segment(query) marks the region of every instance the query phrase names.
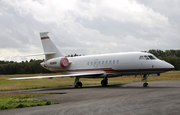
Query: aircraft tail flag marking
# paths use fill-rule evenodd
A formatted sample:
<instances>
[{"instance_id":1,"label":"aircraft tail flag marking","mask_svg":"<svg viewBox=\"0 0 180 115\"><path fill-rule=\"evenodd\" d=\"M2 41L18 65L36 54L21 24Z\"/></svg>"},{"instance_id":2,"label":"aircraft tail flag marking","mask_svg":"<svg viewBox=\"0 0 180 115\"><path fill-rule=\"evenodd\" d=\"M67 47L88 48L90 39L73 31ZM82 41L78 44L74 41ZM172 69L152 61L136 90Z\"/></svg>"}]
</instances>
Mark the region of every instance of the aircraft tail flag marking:
<instances>
[{"instance_id":1,"label":"aircraft tail flag marking","mask_svg":"<svg viewBox=\"0 0 180 115\"><path fill-rule=\"evenodd\" d=\"M49 36L47 34L50 32L40 32L40 34L41 40L45 39L49 39Z\"/></svg>"},{"instance_id":2,"label":"aircraft tail flag marking","mask_svg":"<svg viewBox=\"0 0 180 115\"><path fill-rule=\"evenodd\" d=\"M41 40L48 39L50 38L48 37L41 37Z\"/></svg>"}]
</instances>

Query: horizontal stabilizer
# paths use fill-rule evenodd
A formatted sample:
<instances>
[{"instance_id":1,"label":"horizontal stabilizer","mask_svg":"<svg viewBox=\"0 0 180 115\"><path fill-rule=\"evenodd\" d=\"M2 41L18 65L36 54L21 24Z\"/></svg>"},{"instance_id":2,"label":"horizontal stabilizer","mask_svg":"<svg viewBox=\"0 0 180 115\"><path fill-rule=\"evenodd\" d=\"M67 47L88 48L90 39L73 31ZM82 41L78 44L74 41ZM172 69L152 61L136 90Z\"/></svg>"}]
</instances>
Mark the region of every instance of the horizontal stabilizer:
<instances>
[{"instance_id":1,"label":"horizontal stabilizer","mask_svg":"<svg viewBox=\"0 0 180 115\"><path fill-rule=\"evenodd\" d=\"M90 73L79 73L75 74L61 75L57 75L47 76L43 76L29 77L15 78L10 78L6 80L17 80L30 79L36 79L47 78L51 78L64 77L76 77L89 76L98 75L102 75L105 73L102 71L98 72Z\"/></svg>"},{"instance_id":2,"label":"horizontal stabilizer","mask_svg":"<svg viewBox=\"0 0 180 115\"><path fill-rule=\"evenodd\" d=\"M34 54L22 55L20 56L22 57L35 56L43 55L52 54L56 54L56 52L45 52L43 53L38 53Z\"/></svg>"}]
</instances>

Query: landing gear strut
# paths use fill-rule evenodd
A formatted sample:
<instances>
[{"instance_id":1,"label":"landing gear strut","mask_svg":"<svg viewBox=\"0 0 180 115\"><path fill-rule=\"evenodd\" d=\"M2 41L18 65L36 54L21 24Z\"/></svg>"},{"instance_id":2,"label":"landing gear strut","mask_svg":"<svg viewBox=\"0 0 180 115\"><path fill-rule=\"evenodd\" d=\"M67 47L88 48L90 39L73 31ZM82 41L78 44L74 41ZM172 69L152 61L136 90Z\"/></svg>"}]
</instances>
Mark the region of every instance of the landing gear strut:
<instances>
[{"instance_id":1,"label":"landing gear strut","mask_svg":"<svg viewBox=\"0 0 180 115\"><path fill-rule=\"evenodd\" d=\"M143 87L149 87L149 86L147 82L147 74L143 75L142 81L143 80L145 80L144 84L143 82Z\"/></svg>"},{"instance_id":2,"label":"landing gear strut","mask_svg":"<svg viewBox=\"0 0 180 115\"><path fill-rule=\"evenodd\" d=\"M76 77L75 81L74 82L74 87L77 88L81 88L82 86L82 82L79 82L79 77Z\"/></svg>"},{"instance_id":3,"label":"landing gear strut","mask_svg":"<svg viewBox=\"0 0 180 115\"><path fill-rule=\"evenodd\" d=\"M102 87L103 86L107 86L108 82L108 80L106 76L101 82Z\"/></svg>"}]
</instances>

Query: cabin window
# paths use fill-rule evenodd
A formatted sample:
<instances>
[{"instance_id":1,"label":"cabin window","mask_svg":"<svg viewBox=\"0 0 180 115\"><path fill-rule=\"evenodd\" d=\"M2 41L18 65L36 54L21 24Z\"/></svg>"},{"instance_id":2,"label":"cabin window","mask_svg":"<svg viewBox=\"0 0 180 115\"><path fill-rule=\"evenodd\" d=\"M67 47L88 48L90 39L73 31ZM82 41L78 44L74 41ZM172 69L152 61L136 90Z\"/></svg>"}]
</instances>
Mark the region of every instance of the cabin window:
<instances>
[{"instance_id":1,"label":"cabin window","mask_svg":"<svg viewBox=\"0 0 180 115\"><path fill-rule=\"evenodd\" d=\"M117 64L119 64L119 60L117 60Z\"/></svg>"},{"instance_id":2,"label":"cabin window","mask_svg":"<svg viewBox=\"0 0 180 115\"><path fill-rule=\"evenodd\" d=\"M104 64L104 61L102 61L102 64Z\"/></svg>"},{"instance_id":3,"label":"cabin window","mask_svg":"<svg viewBox=\"0 0 180 115\"><path fill-rule=\"evenodd\" d=\"M145 55L146 56L144 56L146 60L149 60L149 57Z\"/></svg>"},{"instance_id":4,"label":"cabin window","mask_svg":"<svg viewBox=\"0 0 180 115\"><path fill-rule=\"evenodd\" d=\"M146 59L142 56L140 56L139 60L144 60Z\"/></svg>"},{"instance_id":5,"label":"cabin window","mask_svg":"<svg viewBox=\"0 0 180 115\"><path fill-rule=\"evenodd\" d=\"M93 65L93 62L91 62L91 65Z\"/></svg>"},{"instance_id":6,"label":"cabin window","mask_svg":"<svg viewBox=\"0 0 180 115\"><path fill-rule=\"evenodd\" d=\"M99 61L99 66L101 63L101 61Z\"/></svg>"},{"instance_id":7,"label":"cabin window","mask_svg":"<svg viewBox=\"0 0 180 115\"><path fill-rule=\"evenodd\" d=\"M148 55L148 56L151 60L155 60L156 58L151 55Z\"/></svg>"},{"instance_id":8,"label":"cabin window","mask_svg":"<svg viewBox=\"0 0 180 115\"><path fill-rule=\"evenodd\" d=\"M115 64L115 60L113 60L113 64Z\"/></svg>"},{"instance_id":9,"label":"cabin window","mask_svg":"<svg viewBox=\"0 0 180 115\"><path fill-rule=\"evenodd\" d=\"M89 62L86 64L89 65Z\"/></svg>"},{"instance_id":10,"label":"cabin window","mask_svg":"<svg viewBox=\"0 0 180 115\"><path fill-rule=\"evenodd\" d=\"M110 59L109 64L111 64L111 60Z\"/></svg>"},{"instance_id":11,"label":"cabin window","mask_svg":"<svg viewBox=\"0 0 180 115\"><path fill-rule=\"evenodd\" d=\"M106 64L108 64L108 61L106 61Z\"/></svg>"}]
</instances>

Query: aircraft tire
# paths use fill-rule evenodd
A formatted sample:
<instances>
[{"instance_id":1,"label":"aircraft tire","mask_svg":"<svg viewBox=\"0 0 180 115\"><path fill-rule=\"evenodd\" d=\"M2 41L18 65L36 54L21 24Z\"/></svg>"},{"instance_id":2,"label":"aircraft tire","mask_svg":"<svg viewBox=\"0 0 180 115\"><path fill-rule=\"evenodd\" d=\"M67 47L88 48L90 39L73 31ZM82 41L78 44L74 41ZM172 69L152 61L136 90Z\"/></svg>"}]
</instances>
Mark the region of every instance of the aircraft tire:
<instances>
[{"instance_id":1,"label":"aircraft tire","mask_svg":"<svg viewBox=\"0 0 180 115\"><path fill-rule=\"evenodd\" d=\"M82 86L82 82L77 82L75 86L75 88L81 88Z\"/></svg>"},{"instance_id":2,"label":"aircraft tire","mask_svg":"<svg viewBox=\"0 0 180 115\"><path fill-rule=\"evenodd\" d=\"M143 87L147 87L148 85L148 83L144 83L143 86Z\"/></svg>"},{"instance_id":3,"label":"aircraft tire","mask_svg":"<svg viewBox=\"0 0 180 115\"><path fill-rule=\"evenodd\" d=\"M102 86L107 86L108 82L107 80L102 80L101 83Z\"/></svg>"}]
</instances>

